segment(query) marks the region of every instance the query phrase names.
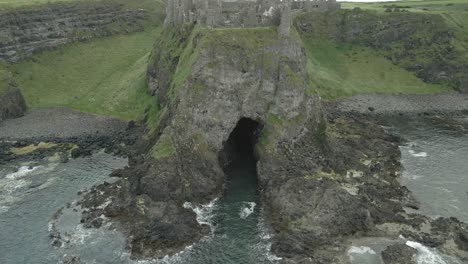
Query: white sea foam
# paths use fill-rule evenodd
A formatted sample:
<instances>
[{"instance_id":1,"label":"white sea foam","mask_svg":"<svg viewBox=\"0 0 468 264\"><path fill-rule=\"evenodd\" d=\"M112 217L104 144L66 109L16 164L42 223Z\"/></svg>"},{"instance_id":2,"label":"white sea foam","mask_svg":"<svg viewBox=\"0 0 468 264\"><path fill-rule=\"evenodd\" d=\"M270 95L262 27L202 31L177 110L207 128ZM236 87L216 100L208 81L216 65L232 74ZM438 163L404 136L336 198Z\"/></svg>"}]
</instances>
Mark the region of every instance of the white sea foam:
<instances>
[{"instance_id":1,"label":"white sea foam","mask_svg":"<svg viewBox=\"0 0 468 264\"><path fill-rule=\"evenodd\" d=\"M189 202L185 202L183 205L184 208L193 210L196 214L196 218L197 222L201 225L206 225L210 226L211 230L214 231L213 220L214 214L213 212L217 205L218 198L216 198L207 204L196 206Z\"/></svg>"},{"instance_id":2,"label":"white sea foam","mask_svg":"<svg viewBox=\"0 0 468 264\"><path fill-rule=\"evenodd\" d=\"M417 152L413 150L410 149L409 152L413 157L427 157L427 153L425 152Z\"/></svg>"},{"instance_id":3,"label":"white sea foam","mask_svg":"<svg viewBox=\"0 0 468 264\"><path fill-rule=\"evenodd\" d=\"M241 208L239 215L242 219L245 219L254 212L256 204L255 202L244 202L244 204L245 206Z\"/></svg>"},{"instance_id":4,"label":"white sea foam","mask_svg":"<svg viewBox=\"0 0 468 264\"><path fill-rule=\"evenodd\" d=\"M10 207L6 206L0 206L0 214L5 213L9 210Z\"/></svg>"},{"instance_id":5,"label":"white sea foam","mask_svg":"<svg viewBox=\"0 0 468 264\"><path fill-rule=\"evenodd\" d=\"M417 258L417 263L420 264L447 264L439 254L433 250L417 242L412 241L408 241L407 240L406 245L417 250L418 251Z\"/></svg>"},{"instance_id":6,"label":"white sea foam","mask_svg":"<svg viewBox=\"0 0 468 264\"><path fill-rule=\"evenodd\" d=\"M282 258L275 255L271 252L272 241L271 243L272 236L270 230L267 228L263 218L261 217L260 217L258 222L257 227L259 231L260 240L259 241L256 245L259 251L263 252L270 263L275 263L280 260L282 259ZM263 215L263 212L260 212L260 215Z\"/></svg>"},{"instance_id":7,"label":"white sea foam","mask_svg":"<svg viewBox=\"0 0 468 264\"><path fill-rule=\"evenodd\" d=\"M25 176L33 172L42 167L43 166L31 167L27 166L23 166L19 168L18 171L13 173L7 174L5 178L10 179L17 179Z\"/></svg>"},{"instance_id":8,"label":"white sea foam","mask_svg":"<svg viewBox=\"0 0 468 264\"><path fill-rule=\"evenodd\" d=\"M17 180L5 179L4 180L0 180L0 191L4 191L5 193L10 195L28 186L32 182L21 179Z\"/></svg>"},{"instance_id":9,"label":"white sea foam","mask_svg":"<svg viewBox=\"0 0 468 264\"><path fill-rule=\"evenodd\" d=\"M405 178L411 179L412 180L416 180L424 177L424 176L412 174L405 174Z\"/></svg>"},{"instance_id":10,"label":"white sea foam","mask_svg":"<svg viewBox=\"0 0 468 264\"><path fill-rule=\"evenodd\" d=\"M353 254L376 254L376 252L372 249L370 247L360 246L351 246L349 250L347 252L348 255Z\"/></svg>"},{"instance_id":11,"label":"white sea foam","mask_svg":"<svg viewBox=\"0 0 468 264\"><path fill-rule=\"evenodd\" d=\"M355 255L360 255L364 254L375 255L377 254L374 250L369 247L361 246L351 246L347 252L347 254L351 261L352 261L355 259Z\"/></svg>"}]
</instances>

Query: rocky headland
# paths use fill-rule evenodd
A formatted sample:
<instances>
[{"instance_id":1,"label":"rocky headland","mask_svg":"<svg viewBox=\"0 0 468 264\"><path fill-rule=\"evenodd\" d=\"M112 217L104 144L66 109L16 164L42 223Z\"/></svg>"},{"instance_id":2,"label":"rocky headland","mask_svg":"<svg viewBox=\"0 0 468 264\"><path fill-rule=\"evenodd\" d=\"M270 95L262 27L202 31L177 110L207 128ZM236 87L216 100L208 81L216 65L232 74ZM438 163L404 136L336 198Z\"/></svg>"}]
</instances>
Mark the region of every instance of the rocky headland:
<instances>
[{"instance_id":1,"label":"rocky headland","mask_svg":"<svg viewBox=\"0 0 468 264\"><path fill-rule=\"evenodd\" d=\"M306 92L309 88L309 73L306 69L307 59L300 37L295 31L289 37L279 36L273 28L207 30L193 25L185 25L179 28L167 27L156 42L148 70L150 91L156 96L161 111L154 117L147 117L146 121L154 125L140 149L141 155L131 157L130 167L113 174L122 178L117 183L98 186L85 196L81 205L85 208L82 222L91 227L103 215L119 223L120 228L128 237L128 245L134 258L161 257L174 254L202 238L210 229L196 222L196 214L182 205L186 202L202 204L222 195L226 177L223 171L236 154L229 138L233 130L245 121L255 124L254 136L249 143L255 144L259 187L266 218L274 233L272 251L284 263L347 263L346 249L353 240L362 237L380 237L397 238L401 235L429 246L436 247L443 252L467 260L464 236L467 225L455 219L431 219L422 215L408 212L407 208L418 209L418 203L411 195L410 191L398 182L402 170L399 147L402 139L387 133L376 118L364 113L325 106L318 96ZM396 258L390 254L409 253L402 249L389 249L386 254L389 259Z\"/></svg>"},{"instance_id":2,"label":"rocky headland","mask_svg":"<svg viewBox=\"0 0 468 264\"><path fill-rule=\"evenodd\" d=\"M106 220L115 223L128 239L128 246L133 258L159 258L175 254L206 236L211 230L198 222L195 213L184 203L205 204L222 195L226 184L225 168L236 158L236 143L252 145L257 166L258 186L266 221L274 233L271 251L285 263L347 263L346 250L353 240L368 237L398 238L400 235L468 262L468 225L453 218L433 219L413 212L419 205L408 189L399 183L402 168L399 147L405 140L387 132L375 114L393 115L403 113L427 115L467 113L467 98L457 93L430 95L361 95L331 103L322 101L313 85L303 38L324 36L337 41L362 44L377 49L395 64L414 72L424 81L447 84L465 93L467 64L450 45L453 34L437 17L410 14L388 14L383 17L356 9L298 16L289 35L279 34L275 27L218 29L210 30L197 24L167 25L157 40L149 60L147 75L149 92L155 97L154 109L147 109L143 119L147 129L134 123L90 114L79 113L61 108L34 110L21 118L0 122L0 163L18 159L42 159L58 152L62 162L103 148L117 155L129 156L129 167L113 172L118 181L97 186L84 194L79 204L82 209L81 223L87 228L100 228ZM0 59L13 63L34 53L68 43L111 34L141 30L148 15L145 10L127 8L124 4L104 1L92 4L56 4L43 7L2 11L0 37ZM16 89L0 96L0 120L24 115L25 101ZM414 251L402 245L392 245L382 255L386 263L413 262ZM230 138L235 129L243 129L251 136L243 143ZM62 235L52 228L50 236L54 244L62 246ZM78 258L67 256L69 263L78 262Z\"/></svg>"}]
</instances>

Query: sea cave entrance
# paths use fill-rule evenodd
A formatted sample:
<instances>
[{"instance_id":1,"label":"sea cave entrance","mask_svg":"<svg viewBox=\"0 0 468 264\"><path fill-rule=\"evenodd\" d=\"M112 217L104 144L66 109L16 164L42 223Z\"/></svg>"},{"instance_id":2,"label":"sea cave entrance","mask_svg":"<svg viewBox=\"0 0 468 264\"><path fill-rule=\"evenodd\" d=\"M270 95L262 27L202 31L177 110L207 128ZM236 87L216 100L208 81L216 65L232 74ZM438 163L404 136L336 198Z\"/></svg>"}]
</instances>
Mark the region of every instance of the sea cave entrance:
<instances>
[{"instance_id":1,"label":"sea cave entrance","mask_svg":"<svg viewBox=\"0 0 468 264\"><path fill-rule=\"evenodd\" d=\"M220 156L220 162L226 174L230 176L232 169L242 167L251 170L251 172L247 174L256 176L256 164L258 160L258 156L255 150L255 146L258 142L259 135L263 126L258 122L249 118L241 118L231 133L227 141L225 142L223 150Z\"/></svg>"},{"instance_id":2,"label":"sea cave entrance","mask_svg":"<svg viewBox=\"0 0 468 264\"><path fill-rule=\"evenodd\" d=\"M217 201L212 214L213 218L214 234L212 238L200 248L201 253L196 255L202 257L191 259L189 263L196 264L207 263L207 255L212 262L221 263L255 263L262 264L271 263L268 258L269 243L264 237L265 230L262 225L260 212L257 173L256 166L258 159L255 149L263 125L259 122L249 118L241 118L224 143L223 148L219 154L219 162L225 174L225 190L222 197Z\"/></svg>"}]
</instances>

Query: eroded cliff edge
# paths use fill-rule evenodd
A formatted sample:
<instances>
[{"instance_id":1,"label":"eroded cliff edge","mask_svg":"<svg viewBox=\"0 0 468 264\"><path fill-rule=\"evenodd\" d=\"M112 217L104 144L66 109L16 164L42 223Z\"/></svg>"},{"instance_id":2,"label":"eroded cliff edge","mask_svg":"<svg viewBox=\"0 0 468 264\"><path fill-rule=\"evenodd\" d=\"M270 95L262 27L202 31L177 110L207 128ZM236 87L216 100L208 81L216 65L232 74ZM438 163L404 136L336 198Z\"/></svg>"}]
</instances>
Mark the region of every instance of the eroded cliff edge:
<instances>
[{"instance_id":1,"label":"eroded cliff edge","mask_svg":"<svg viewBox=\"0 0 468 264\"><path fill-rule=\"evenodd\" d=\"M144 0L137 3L130 3L119 0L104 0L93 2L87 1L83 2L79 1L67 3L57 3L28 7L0 10L0 61L15 62L29 57L35 53L54 48L72 42L88 40L92 38L108 36L116 34L143 31L148 24L161 24L164 17L163 8L154 4L147 4ZM162 4L157 0L158 5Z\"/></svg>"},{"instance_id":2,"label":"eroded cliff edge","mask_svg":"<svg viewBox=\"0 0 468 264\"><path fill-rule=\"evenodd\" d=\"M209 227L199 225L192 211L183 207L184 202L205 203L222 194L225 177L222 169L230 160L225 150L227 138L241 118L250 118L263 126L256 148L258 176L265 215L274 231L272 251L286 263L346 263L345 249L352 239L366 236L397 237L401 234L417 241L437 247L444 252L466 258L465 225L453 219L431 220L423 216L405 212L404 207L418 208L406 187L399 186L398 178L401 170L398 138L388 135L376 121L364 116L326 112L322 109L320 100L309 85L310 72L307 67L307 58L299 36L295 31L287 38L278 36L275 28L235 29L208 30L190 24L179 28L167 27L155 45L148 72L150 87L159 105L147 113L146 120L150 128L146 142L140 146L144 154L133 156L129 168L113 173L123 178L115 184L101 185L85 196L82 206L86 208L82 221L92 226L99 221L102 214L120 223L121 229L129 236L129 247L134 257L161 257L174 254L207 234ZM449 227L442 231L441 226Z\"/></svg>"}]
</instances>

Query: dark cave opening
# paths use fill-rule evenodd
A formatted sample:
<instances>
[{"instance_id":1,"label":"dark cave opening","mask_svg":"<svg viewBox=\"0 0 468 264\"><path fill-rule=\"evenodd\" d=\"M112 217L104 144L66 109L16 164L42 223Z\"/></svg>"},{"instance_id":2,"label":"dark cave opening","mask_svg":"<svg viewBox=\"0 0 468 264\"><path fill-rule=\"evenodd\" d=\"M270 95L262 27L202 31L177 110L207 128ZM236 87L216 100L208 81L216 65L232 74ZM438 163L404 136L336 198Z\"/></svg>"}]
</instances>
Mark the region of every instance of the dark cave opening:
<instances>
[{"instance_id":1,"label":"dark cave opening","mask_svg":"<svg viewBox=\"0 0 468 264\"><path fill-rule=\"evenodd\" d=\"M258 122L249 118L241 118L231 133L228 139L224 144L224 148L220 156L220 163L225 171L226 171L233 167L238 167L240 166L255 169L258 156L255 150L255 146L258 142L259 135L263 126Z\"/></svg>"}]
</instances>

